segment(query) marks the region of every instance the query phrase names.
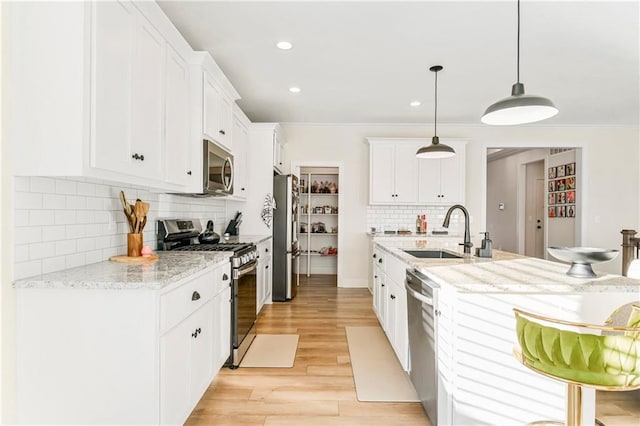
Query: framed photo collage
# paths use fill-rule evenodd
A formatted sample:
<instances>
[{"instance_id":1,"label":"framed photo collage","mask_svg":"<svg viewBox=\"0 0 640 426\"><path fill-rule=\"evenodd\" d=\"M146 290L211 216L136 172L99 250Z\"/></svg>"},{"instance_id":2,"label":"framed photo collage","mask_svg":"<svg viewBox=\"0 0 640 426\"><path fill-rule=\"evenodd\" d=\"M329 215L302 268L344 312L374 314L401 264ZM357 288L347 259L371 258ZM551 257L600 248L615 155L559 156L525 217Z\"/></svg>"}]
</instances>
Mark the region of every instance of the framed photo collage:
<instances>
[{"instance_id":1,"label":"framed photo collage","mask_svg":"<svg viewBox=\"0 0 640 426\"><path fill-rule=\"evenodd\" d=\"M568 218L575 217L576 213L576 162L556 166L548 168L548 218Z\"/></svg>"}]
</instances>

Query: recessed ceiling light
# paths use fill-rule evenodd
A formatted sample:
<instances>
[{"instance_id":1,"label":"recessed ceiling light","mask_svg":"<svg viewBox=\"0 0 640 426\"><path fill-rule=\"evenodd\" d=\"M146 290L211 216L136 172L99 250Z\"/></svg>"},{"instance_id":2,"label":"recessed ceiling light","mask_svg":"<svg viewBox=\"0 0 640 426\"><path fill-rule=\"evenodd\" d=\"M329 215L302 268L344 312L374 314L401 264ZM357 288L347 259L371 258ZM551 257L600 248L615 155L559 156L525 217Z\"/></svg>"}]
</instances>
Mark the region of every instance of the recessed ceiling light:
<instances>
[{"instance_id":1,"label":"recessed ceiling light","mask_svg":"<svg viewBox=\"0 0 640 426\"><path fill-rule=\"evenodd\" d=\"M276 46L280 49L283 50L288 50L292 48L293 47L292 43L285 41L280 41L282 42L278 42Z\"/></svg>"},{"instance_id":2,"label":"recessed ceiling light","mask_svg":"<svg viewBox=\"0 0 640 426\"><path fill-rule=\"evenodd\" d=\"M421 102L419 101L412 101L410 104L411 107L417 107L421 105Z\"/></svg>"},{"instance_id":3,"label":"recessed ceiling light","mask_svg":"<svg viewBox=\"0 0 640 426\"><path fill-rule=\"evenodd\" d=\"M298 87L290 87L289 90L290 92L294 93L298 93L302 90Z\"/></svg>"}]
</instances>

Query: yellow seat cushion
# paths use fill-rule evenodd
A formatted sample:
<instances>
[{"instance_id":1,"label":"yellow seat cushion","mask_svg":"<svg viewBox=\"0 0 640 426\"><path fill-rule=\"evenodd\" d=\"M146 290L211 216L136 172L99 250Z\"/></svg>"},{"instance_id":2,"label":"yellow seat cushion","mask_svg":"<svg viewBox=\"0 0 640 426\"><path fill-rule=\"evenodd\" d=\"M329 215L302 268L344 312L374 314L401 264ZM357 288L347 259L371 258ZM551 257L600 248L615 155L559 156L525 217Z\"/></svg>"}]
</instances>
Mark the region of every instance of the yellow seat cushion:
<instances>
[{"instance_id":1,"label":"yellow seat cushion","mask_svg":"<svg viewBox=\"0 0 640 426\"><path fill-rule=\"evenodd\" d=\"M584 334L543 325L518 315L516 326L516 330L524 361L528 366L557 378L587 385L614 387L629 387L640 386L640 340L638 336L622 335L600 335Z\"/></svg>"}]
</instances>

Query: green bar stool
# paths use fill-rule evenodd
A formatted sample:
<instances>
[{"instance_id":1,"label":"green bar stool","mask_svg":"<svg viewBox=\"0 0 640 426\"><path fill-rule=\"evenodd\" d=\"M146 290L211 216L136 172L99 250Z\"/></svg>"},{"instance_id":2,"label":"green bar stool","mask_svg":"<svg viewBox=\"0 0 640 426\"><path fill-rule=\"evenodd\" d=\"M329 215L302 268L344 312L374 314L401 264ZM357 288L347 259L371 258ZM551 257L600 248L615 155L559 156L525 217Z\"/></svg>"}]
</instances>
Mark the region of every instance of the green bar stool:
<instances>
[{"instance_id":1,"label":"green bar stool","mask_svg":"<svg viewBox=\"0 0 640 426\"><path fill-rule=\"evenodd\" d=\"M521 347L513 349L516 359L535 372L567 383L567 412L566 423L543 421L532 422L528 425L540 425L565 424L569 426L582 426L582 386L604 391L628 391L640 389L640 305L634 305L626 326L596 325L571 322L547 317L515 309L517 339Z\"/></svg>"}]
</instances>

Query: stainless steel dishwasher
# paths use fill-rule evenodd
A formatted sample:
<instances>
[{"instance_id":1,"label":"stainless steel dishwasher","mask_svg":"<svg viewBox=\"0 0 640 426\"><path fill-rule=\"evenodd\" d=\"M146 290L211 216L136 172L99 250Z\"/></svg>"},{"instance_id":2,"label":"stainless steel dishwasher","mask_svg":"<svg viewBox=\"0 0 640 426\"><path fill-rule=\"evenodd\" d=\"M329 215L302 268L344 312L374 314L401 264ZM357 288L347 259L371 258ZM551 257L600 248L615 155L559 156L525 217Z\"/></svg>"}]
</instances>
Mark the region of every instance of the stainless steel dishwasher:
<instances>
[{"instance_id":1,"label":"stainless steel dishwasher","mask_svg":"<svg viewBox=\"0 0 640 426\"><path fill-rule=\"evenodd\" d=\"M437 309L439 285L415 269L407 269L405 285L407 292L407 306L410 365L409 375L432 426L438 426L438 373L437 350L437 325L439 313Z\"/></svg>"}]
</instances>

